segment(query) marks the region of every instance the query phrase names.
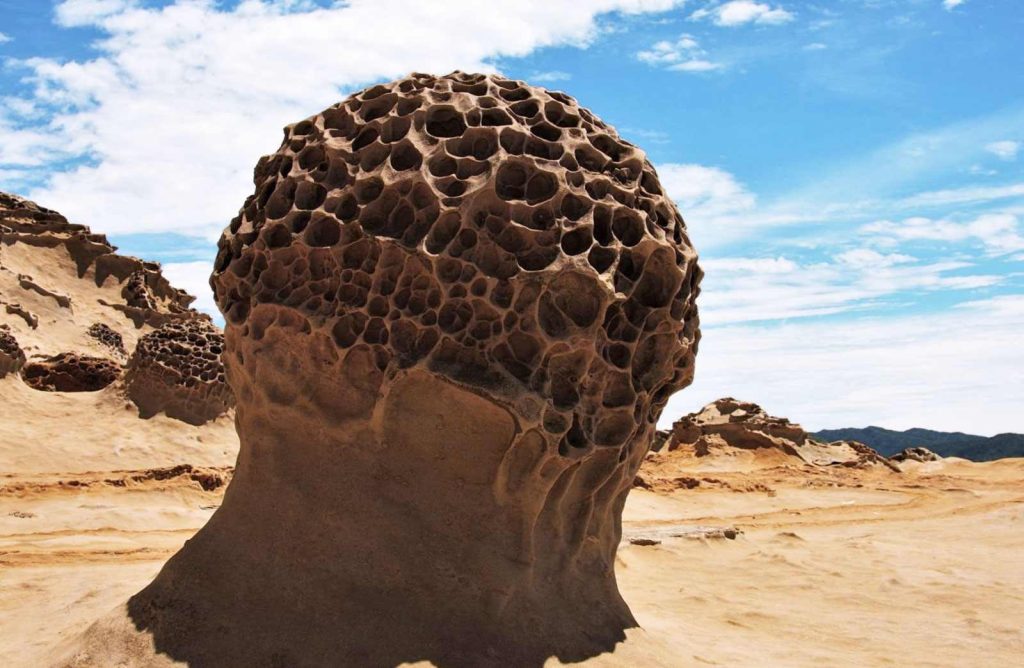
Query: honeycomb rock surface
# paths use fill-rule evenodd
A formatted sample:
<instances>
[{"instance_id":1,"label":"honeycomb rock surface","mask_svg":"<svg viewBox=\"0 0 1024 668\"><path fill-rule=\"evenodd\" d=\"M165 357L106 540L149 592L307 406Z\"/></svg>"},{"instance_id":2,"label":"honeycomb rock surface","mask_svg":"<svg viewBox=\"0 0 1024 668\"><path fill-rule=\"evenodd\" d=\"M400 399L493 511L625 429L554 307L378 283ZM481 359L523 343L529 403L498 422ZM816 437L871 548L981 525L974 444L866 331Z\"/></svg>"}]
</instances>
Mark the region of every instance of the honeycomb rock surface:
<instances>
[{"instance_id":1,"label":"honeycomb rock surface","mask_svg":"<svg viewBox=\"0 0 1024 668\"><path fill-rule=\"evenodd\" d=\"M0 328L0 379L8 374L16 372L21 369L25 361L25 356L16 339L10 332L3 328Z\"/></svg>"},{"instance_id":2,"label":"honeycomb rock surface","mask_svg":"<svg viewBox=\"0 0 1024 668\"><path fill-rule=\"evenodd\" d=\"M120 378L122 368L119 364L109 359L81 355L69 352L60 354L41 360L33 360L25 364L21 372L22 378L26 384L37 390L64 392L88 392L101 390Z\"/></svg>"},{"instance_id":3,"label":"honeycomb rock surface","mask_svg":"<svg viewBox=\"0 0 1024 668\"><path fill-rule=\"evenodd\" d=\"M258 664L271 655L283 665L392 665L429 659L439 665L541 665L550 656L576 661L612 649L636 623L616 587L614 566L625 499L669 395L691 382L700 328L695 304L701 273L683 221L642 152L568 96L499 77L458 73L443 76L420 74L369 88L285 130L284 143L254 169L255 190L220 239L211 285L226 320L224 366L237 401L236 420L241 446L236 474L215 517L129 605L132 628L148 633L161 653L198 665Z\"/></svg>"},{"instance_id":4,"label":"honeycomb rock surface","mask_svg":"<svg viewBox=\"0 0 1024 668\"><path fill-rule=\"evenodd\" d=\"M220 357L223 349L223 335L214 325L202 320L188 322L174 322L166 324L141 338L127 366L125 385L128 395L139 408L141 417L147 418L161 412L171 417L193 424L200 425L225 413L234 403L233 395L227 385Z\"/></svg>"},{"instance_id":5,"label":"honeycomb rock surface","mask_svg":"<svg viewBox=\"0 0 1024 668\"><path fill-rule=\"evenodd\" d=\"M127 356L122 335L104 323L93 323L87 330L88 335L95 339L114 352L122 356Z\"/></svg>"}]
</instances>

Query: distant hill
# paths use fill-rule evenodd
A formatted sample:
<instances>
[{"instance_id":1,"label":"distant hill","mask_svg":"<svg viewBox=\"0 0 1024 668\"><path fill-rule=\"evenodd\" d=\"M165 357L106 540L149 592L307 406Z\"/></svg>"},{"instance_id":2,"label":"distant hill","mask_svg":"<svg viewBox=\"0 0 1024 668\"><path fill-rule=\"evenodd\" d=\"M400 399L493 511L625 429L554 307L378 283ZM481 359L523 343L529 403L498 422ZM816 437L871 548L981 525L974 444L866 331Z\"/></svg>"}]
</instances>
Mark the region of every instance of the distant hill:
<instances>
[{"instance_id":1,"label":"distant hill","mask_svg":"<svg viewBox=\"0 0 1024 668\"><path fill-rule=\"evenodd\" d=\"M919 428L914 428L904 431L896 431L874 426L863 428L846 428L821 430L812 435L824 441L847 440L858 441L870 446L885 456L890 456L908 447L923 446L944 457L952 456L977 461L986 461L1011 457L1024 457L1024 434L1006 433L988 437L957 432L942 432Z\"/></svg>"}]
</instances>

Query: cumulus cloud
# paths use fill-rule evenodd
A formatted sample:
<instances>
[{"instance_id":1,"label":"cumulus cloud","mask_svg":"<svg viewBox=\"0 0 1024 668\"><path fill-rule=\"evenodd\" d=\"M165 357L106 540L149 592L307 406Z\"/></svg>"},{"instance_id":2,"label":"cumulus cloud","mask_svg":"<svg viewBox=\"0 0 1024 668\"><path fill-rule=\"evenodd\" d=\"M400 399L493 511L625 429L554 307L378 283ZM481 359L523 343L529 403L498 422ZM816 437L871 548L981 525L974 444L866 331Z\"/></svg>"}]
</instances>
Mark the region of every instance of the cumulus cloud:
<instances>
[{"instance_id":1,"label":"cumulus cloud","mask_svg":"<svg viewBox=\"0 0 1024 668\"><path fill-rule=\"evenodd\" d=\"M569 73L561 71L546 71L544 72L537 72L530 75L530 81L538 83L546 83L564 81L570 80L573 77Z\"/></svg>"},{"instance_id":2,"label":"cumulus cloud","mask_svg":"<svg viewBox=\"0 0 1024 668\"><path fill-rule=\"evenodd\" d=\"M1017 141L1007 140L1003 140L986 144L985 150L1003 160L1010 161L1015 160L1021 147L1021 143Z\"/></svg>"},{"instance_id":3,"label":"cumulus cloud","mask_svg":"<svg viewBox=\"0 0 1024 668\"><path fill-rule=\"evenodd\" d=\"M831 321L798 321L776 324L706 327L697 361L695 384L671 398L660 423L666 427L676 418L724 395L761 403L770 413L787 416L812 429L874 424L896 429L923 427L987 434L1024 431L1020 409L1024 396L1024 346L1020 345L1020 332L1024 330L1024 296L1016 295L970 301L944 312Z\"/></svg>"},{"instance_id":4,"label":"cumulus cloud","mask_svg":"<svg viewBox=\"0 0 1024 668\"><path fill-rule=\"evenodd\" d=\"M12 38L2 32L0 32L0 44L11 41Z\"/></svg>"},{"instance_id":5,"label":"cumulus cloud","mask_svg":"<svg viewBox=\"0 0 1024 668\"><path fill-rule=\"evenodd\" d=\"M942 5L947 11L951 11L957 7L963 4L967 0L942 0Z\"/></svg>"},{"instance_id":6,"label":"cumulus cloud","mask_svg":"<svg viewBox=\"0 0 1024 668\"><path fill-rule=\"evenodd\" d=\"M716 25L726 27L733 27L748 24L777 25L789 22L794 19L794 15L780 6L773 7L766 3L761 3L750 0L732 0L719 5L701 8L693 12L689 17L693 20L700 20L709 19Z\"/></svg>"},{"instance_id":7,"label":"cumulus cloud","mask_svg":"<svg viewBox=\"0 0 1024 668\"><path fill-rule=\"evenodd\" d=\"M693 164L666 163L657 166L657 171L664 188L682 210L689 226L699 235L703 228L708 230L724 218L732 218L742 213L749 212L755 207L756 197L750 192L730 173L719 168Z\"/></svg>"},{"instance_id":8,"label":"cumulus cloud","mask_svg":"<svg viewBox=\"0 0 1024 668\"><path fill-rule=\"evenodd\" d=\"M192 261L188 262L175 262L162 264L162 272L173 286L185 290L197 298L192 307L212 315L220 321L221 317L215 304L209 282L209 278L213 268L212 261Z\"/></svg>"},{"instance_id":9,"label":"cumulus cloud","mask_svg":"<svg viewBox=\"0 0 1024 668\"><path fill-rule=\"evenodd\" d=\"M706 273L701 296L701 320L712 327L737 323L794 319L861 311L878 306L884 300L912 291L918 294L931 291L972 290L993 286L1005 280L1003 276L980 273L962 273L971 269L971 263L960 261L921 262L914 257L900 253L881 253L872 249L860 248L842 252L827 260L801 263L782 256L771 258L728 257L702 259L702 265Z\"/></svg>"},{"instance_id":10,"label":"cumulus cloud","mask_svg":"<svg viewBox=\"0 0 1024 668\"><path fill-rule=\"evenodd\" d=\"M862 233L873 236L876 243L887 245L910 241L960 242L971 241L979 242L990 255L1003 255L1024 250L1024 237L1019 229L1018 216L1008 213L988 213L963 223L942 219L933 219L919 216L907 218L900 221L880 220L864 225L861 229Z\"/></svg>"},{"instance_id":11,"label":"cumulus cloud","mask_svg":"<svg viewBox=\"0 0 1024 668\"><path fill-rule=\"evenodd\" d=\"M251 189L251 170L260 155L276 150L282 126L315 113L362 85L414 71L493 71L496 58L524 56L544 46L589 44L599 32L598 17L609 12L662 12L678 4L677 0L581 0L573 3L527 0L480 11L473 0L414 4L397 0L353 0L324 7L293 0L246 0L230 7L212 0L178 0L159 7L127 0L67 0L56 6L56 18L64 26L86 26L101 32L96 58L65 61L40 58L20 62L36 89L26 102L38 111L28 120L9 105L0 109L0 167L10 170L36 167L47 183L28 194L76 220L107 232L178 231L209 236L222 229ZM459 39L438 40L453 25L459 25ZM73 165L49 177L58 161Z\"/></svg>"},{"instance_id":12,"label":"cumulus cloud","mask_svg":"<svg viewBox=\"0 0 1024 668\"><path fill-rule=\"evenodd\" d=\"M674 41L665 40L657 42L647 49L640 51L636 55L639 60L653 66L665 67L670 70L688 72L705 72L720 69L723 65L708 60L707 55L693 36L684 34Z\"/></svg>"}]
</instances>

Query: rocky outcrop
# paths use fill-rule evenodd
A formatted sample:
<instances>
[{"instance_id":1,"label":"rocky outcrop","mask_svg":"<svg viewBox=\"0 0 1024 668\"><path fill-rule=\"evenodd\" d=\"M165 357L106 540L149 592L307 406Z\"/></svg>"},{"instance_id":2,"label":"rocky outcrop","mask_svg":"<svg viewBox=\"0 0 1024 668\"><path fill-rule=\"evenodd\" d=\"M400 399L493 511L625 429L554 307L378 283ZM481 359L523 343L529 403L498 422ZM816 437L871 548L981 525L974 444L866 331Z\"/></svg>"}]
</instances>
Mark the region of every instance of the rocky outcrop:
<instances>
[{"instance_id":1,"label":"rocky outcrop","mask_svg":"<svg viewBox=\"0 0 1024 668\"><path fill-rule=\"evenodd\" d=\"M939 455L924 447L911 447L905 449L891 457L892 461L901 462L909 461L924 462L938 461L942 459Z\"/></svg>"},{"instance_id":2,"label":"rocky outcrop","mask_svg":"<svg viewBox=\"0 0 1024 668\"><path fill-rule=\"evenodd\" d=\"M110 385L120 377L121 365L109 359L79 355L74 353L63 353L46 359L30 361L24 365L21 375L25 383L34 389L45 391L72 392L81 392L98 391Z\"/></svg>"},{"instance_id":3,"label":"rocky outcrop","mask_svg":"<svg viewBox=\"0 0 1024 668\"><path fill-rule=\"evenodd\" d=\"M115 331L110 327L103 323L94 323L88 328L87 332L89 335L120 356L127 356L122 335Z\"/></svg>"},{"instance_id":4,"label":"rocky outcrop","mask_svg":"<svg viewBox=\"0 0 1024 668\"><path fill-rule=\"evenodd\" d=\"M217 514L128 605L130 619L108 619L84 643L116 663L143 646L192 665L394 665L425 660L448 666L540 665L551 655L568 662L610 650L636 622L618 592L614 572L623 505L668 396L691 382L698 335L696 300L701 275L681 217L642 153L568 96L495 76L456 73L442 77L420 74L368 89L286 130L283 145L255 168L255 191L222 237L211 283L226 320L224 365L237 399L238 468Z\"/></svg>"},{"instance_id":5,"label":"rocky outcrop","mask_svg":"<svg viewBox=\"0 0 1024 668\"><path fill-rule=\"evenodd\" d=\"M87 226L69 223L61 214L14 195L0 193L0 247L21 244L45 248L64 247L75 263L81 278L92 267L96 284L101 286L107 278L113 276L119 283L123 283L127 292L126 305L139 307L139 302L147 302L143 294L150 298L144 307L162 315L191 313L191 317L198 316L188 305L195 299L182 290L174 288L161 274L159 264L117 254L117 249L108 242L105 235L92 233ZM67 296L58 294L35 284L29 276L20 277L32 284L25 288L44 292L67 307Z\"/></svg>"},{"instance_id":6,"label":"rocky outcrop","mask_svg":"<svg viewBox=\"0 0 1024 668\"><path fill-rule=\"evenodd\" d=\"M756 451L760 450L781 452L799 462L820 466L839 466L863 468L873 466L882 466L898 472L899 468L868 446L854 441L840 441L825 443L816 440L799 425L785 418L768 415L759 405L730 398L723 398L709 404L699 411L685 416L674 423L666 447L667 452L684 449L701 458L736 450Z\"/></svg>"},{"instance_id":7,"label":"rocky outcrop","mask_svg":"<svg viewBox=\"0 0 1024 668\"><path fill-rule=\"evenodd\" d=\"M25 360L25 356L16 339L7 329L0 327L0 379L8 374L19 371L24 364Z\"/></svg>"},{"instance_id":8,"label":"rocky outcrop","mask_svg":"<svg viewBox=\"0 0 1024 668\"><path fill-rule=\"evenodd\" d=\"M139 408L141 417L148 418L160 412L191 424L200 425L225 413L234 404L234 398L226 382L221 356L224 343L223 334L213 324L197 320L185 323L169 323L141 338L127 366L125 385L128 395Z\"/></svg>"}]
</instances>

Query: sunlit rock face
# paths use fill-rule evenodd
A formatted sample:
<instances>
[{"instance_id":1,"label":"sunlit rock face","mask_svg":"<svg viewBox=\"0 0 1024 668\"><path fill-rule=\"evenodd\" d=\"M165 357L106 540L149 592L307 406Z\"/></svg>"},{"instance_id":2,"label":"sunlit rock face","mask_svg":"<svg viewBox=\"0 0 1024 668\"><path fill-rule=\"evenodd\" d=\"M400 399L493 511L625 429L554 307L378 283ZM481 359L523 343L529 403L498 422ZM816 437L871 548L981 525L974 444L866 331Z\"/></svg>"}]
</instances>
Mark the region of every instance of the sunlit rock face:
<instances>
[{"instance_id":1,"label":"sunlit rock face","mask_svg":"<svg viewBox=\"0 0 1024 668\"><path fill-rule=\"evenodd\" d=\"M668 397L691 382L699 330L695 303L701 273L679 214L643 154L568 96L495 76L455 73L442 77L419 74L368 89L286 130L283 144L255 168L255 190L221 238L211 285L226 319L224 367L238 404L239 466L218 513L129 606L135 626L152 634L158 651L201 665L245 664L276 656L281 665L387 665L426 659L445 665L530 665L553 655L569 661L610 649L635 622L618 592L613 569L623 504Z\"/></svg>"}]
</instances>

